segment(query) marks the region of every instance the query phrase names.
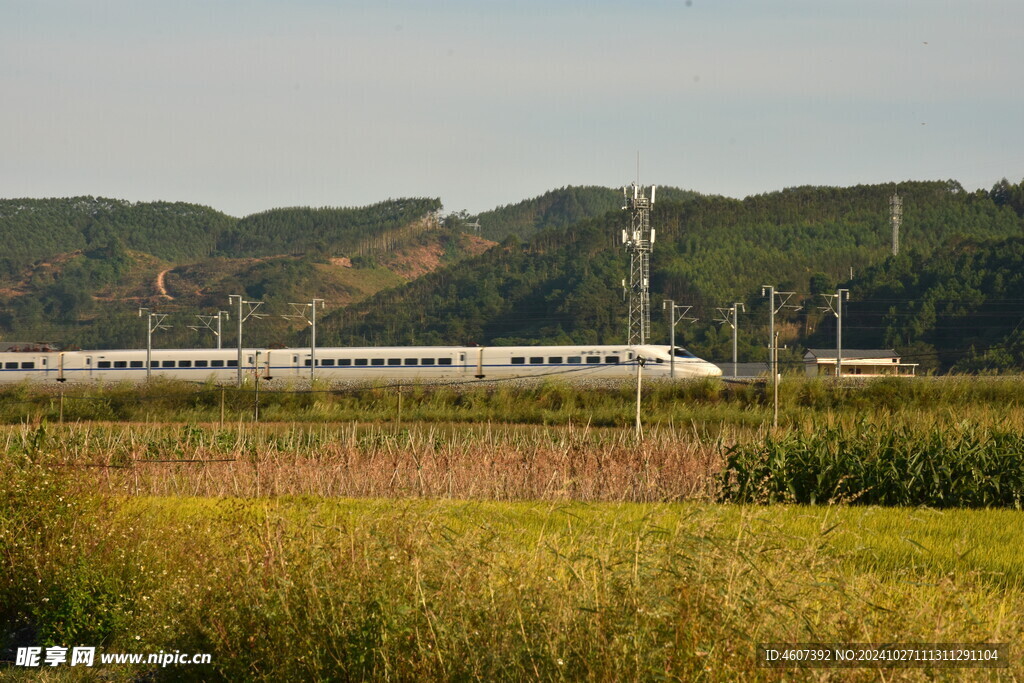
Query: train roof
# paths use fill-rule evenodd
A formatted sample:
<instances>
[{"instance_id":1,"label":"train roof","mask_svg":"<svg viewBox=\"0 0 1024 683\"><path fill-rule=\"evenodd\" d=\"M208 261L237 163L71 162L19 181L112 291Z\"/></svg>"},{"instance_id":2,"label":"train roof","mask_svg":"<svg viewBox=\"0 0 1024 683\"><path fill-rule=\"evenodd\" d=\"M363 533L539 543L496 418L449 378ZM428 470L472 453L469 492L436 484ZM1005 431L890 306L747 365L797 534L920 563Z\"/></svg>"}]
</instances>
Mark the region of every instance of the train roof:
<instances>
[{"instance_id":1,"label":"train roof","mask_svg":"<svg viewBox=\"0 0 1024 683\"><path fill-rule=\"evenodd\" d=\"M456 350L491 349L632 349L641 349L664 353L669 346L649 345L632 345L624 344L557 344L533 345L527 344L515 345L411 345L369 346L318 346L316 351L342 349L356 351L407 350L414 349ZM237 347L209 348L161 348L152 348L152 352L237 352ZM297 351L310 350L308 346L273 348L258 346L245 346L242 350L251 351L259 350L276 351ZM93 354L146 351L135 347L134 349L79 349L74 352Z\"/></svg>"}]
</instances>

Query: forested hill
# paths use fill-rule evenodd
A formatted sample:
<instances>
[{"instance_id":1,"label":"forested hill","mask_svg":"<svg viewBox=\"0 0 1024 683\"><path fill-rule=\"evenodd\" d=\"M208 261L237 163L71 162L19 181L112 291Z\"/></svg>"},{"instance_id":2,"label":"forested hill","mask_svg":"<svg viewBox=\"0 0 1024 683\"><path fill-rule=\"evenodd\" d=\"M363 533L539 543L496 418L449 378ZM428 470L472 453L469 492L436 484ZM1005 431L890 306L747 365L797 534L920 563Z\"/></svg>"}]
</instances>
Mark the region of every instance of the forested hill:
<instances>
[{"instance_id":1,"label":"forested hill","mask_svg":"<svg viewBox=\"0 0 1024 683\"><path fill-rule=\"evenodd\" d=\"M867 344L898 348L904 352L906 362L916 362L926 369L972 372L1012 369L1024 371L1024 237L1000 240L953 239L927 256L917 252L902 254L870 269L850 283L850 297L844 322L844 343L852 349ZM825 345L834 342L834 325L830 322L820 336Z\"/></svg>"},{"instance_id":2,"label":"forested hill","mask_svg":"<svg viewBox=\"0 0 1024 683\"><path fill-rule=\"evenodd\" d=\"M5 248L0 257L0 277L13 277L35 262L75 251L109 247L112 243L168 261L179 263L211 256L252 257L315 252L328 256L351 252L371 238L385 235L433 214L441 209L440 199L398 199L358 208L293 208L277 209L237 219L205 206L176 202L132 202L107 198L79 197L58 199L0 199L0 232Z\"/></svg>"},{"instance_id":3,"label":"forested hill","mask_svg":"<svg viewBox=\"0 0 1024 683\"><path fill-rule=\"evenodd\" d=\"M508 343L596 341L622 337L622 304L616 284L621 276L620 253L606 244L599 226L591 220L563 231L545 233L532 243L525 244L513 237L479 256L425 276L402 287L380 293L365 302L332 313L320 324L325 342L346 345Z\"/></svg>"},{"instance_id":4,"label":"forested hill","mask_svg":"<svg viewBox=\"0 0 1024 683\"><path fill-rule=\"evenodd\" d=\"M716 308L737 301L748 304L741 337L748 354L760 353L758 336L767 316L759 291L764 283L797 292L796 302L833 288L890 257L889 199L894 189L890 184L847 188L803 187L737 200L718 197L698 197L677 203L658 198L651 221L659 233L652 257L652 300L657 308L662 297L693 305L699 324L679 327L682 340L712 358L725 357L727 336L715 322ZM627 275L628 258L618 241L629 214L617 210L578 223L566 229L541 231L524 243L511 237L499 248L338 312L326 322L328 343L502 343L512 341L559 342L621 341L625 334L626 307L619 284ZM902 248L923 258L960 235L982 240L1015 237L1024 233L1019 208L995 187L992 192L967 192L955 182L913 182L898 187L904 202ZM794 342L810 328L806 309L785 322ZM666 327L655 314L655 334L667 338ZM862 343L875 348L885 342L884 334ZM1021 186L1009 186L1011 195Z\"/></svg>"},{"instance_id":5,"label":"forested hill","mask_svg":"<svg viewBox=\"0 0 1024 683\"><path fill-rule=\"evenodd\" d=\"M411 199L390 200L361 208L294 208L276 209L248 216L240 220L220 236L217 243L217 250L221 255L255 257L286 253L290 254L309 253L331 256L356 252L368 241L383 238L439 211L442 207L440 199L417 198Z\"/></svg>"},{"instance_id":6,"label":"forested hill","mask_svg":"<svg viewBox=\"0 0 1024 683\"><path fill-rule=\"evenodd\" d=\"M550 191L541 196L497 208L480 214L478 218L481 236L499 241L511 235L526 238L546 229L564 229L585 219L592 218L621 209L623 202L622 190L595 186L570 186ZM656 201L682 201L698 197L697 193L670 187L658 187Z\"/></svg>"},{"instance_id":7,"label":"forested hill","mask_svg":"<svg viewBox=\"0 0 1024 683\"><path fill-rule=\"evenodd\" d=\"M137 203L99 197L76 197L57 199L0 199L0 234L4 247L0 257L0 278L18 276L22 270L37 261L80 250L107 248L114 240L127 248L148 253L165 260L176 261L205 257L216 251L218 238L235 223L236 219L208 207L178 202Z\"/></svg>"},{"instance_id":8,"label":"forested hill","mask_svg":"<svg viewBox=\"0 0 1024 683\"><path fill-rule=\"evenodd\" d=\"M182 314L162 342L190 346L204 340L191 330L197 313L225 307L228 295L240 293L290 314L287 303L311 296L329 298L334 306L345 305L487 248L492 243L442 227L438 222L439 199L397 199L359 208L297 208L279 209L237 219L207 207L169 202L138 203L102 198L82 197L63 199L0 199L0 238L5 248L0 254L0 337L11 339L53 339L62 343L102 348L139 345L137 307ZM267 324L253 338L279 344L289 334L286 328Z\"/></svg>"},{"instance_id":9,"label":"forested hill","mask_svg":"<svg viewBox=\"0 0 1024 683\"><path fill-rule=\"evenodd\" d=\"M739 200L704 196L688 202L656 206L651 222L659 231L652 262L653 287L672 297L687 298L703 305L720 305L725 301L740 301L766 283L805 294L810 293L812 277L820 286L845 281L870 265L880 263L891 254L891 226L888 207L893 185L842 187L801 187ZM1020 214L1010 204L997 201L987 192L965 192L957 182L902 182L898 189L904 205L900 242L903 250L928 254L951 238L960 235L989 239L1021 235L1024 229Z\"/></svg>"}]
</instances>

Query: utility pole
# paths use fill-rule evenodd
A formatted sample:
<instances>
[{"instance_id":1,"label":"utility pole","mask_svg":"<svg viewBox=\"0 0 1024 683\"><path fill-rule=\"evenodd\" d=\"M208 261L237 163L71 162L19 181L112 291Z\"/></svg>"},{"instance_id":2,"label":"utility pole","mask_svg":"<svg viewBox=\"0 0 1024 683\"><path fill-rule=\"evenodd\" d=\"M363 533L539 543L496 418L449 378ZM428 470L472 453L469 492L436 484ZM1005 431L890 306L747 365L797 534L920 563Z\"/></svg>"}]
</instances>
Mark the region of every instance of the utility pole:
<instances>
[{"instance_id":1,"label":"utility pole","mask_svg":"<svg viewBox=\"0 0 1024 683\"><path fill-rule=\"evenodd\" d=\"M769 335L770 339L769 350L769 368L771 373L773 385L774 407L773 426L778 427L778 385L779 381L778 368L778 336L775 330L775 315L784 308L798 309L798 306L787 306L787 302L796 293L792 292L777 292L774 286L764 285L762 289L762 297L768 298L770 303L769 316Z\"/></svg>"},{"instance_id":2,"label":"utility pole","mask_svg":"<svg viewBox=\"0 0 1024 683\"><path fill-rule=\"evenodd\" d=\"M737 377L738 373L738 311L741 307L745 310L745 305L741 302L735 302L728 308L719 308L715 309L723 316L715 321L721 323L730 325L733 331L732 340L732 354L733 378ZM731 322L729 318L730 314L732 317Z\"/></svg>"},{"instance_id":3,"label":"utility pole","mask_svg":"<svg viewBox=\"0 0 1024 683\"><path fill-rule=\"evenodd\" d=\"M259 407L260 403L259 392L259 362L260 352L258 349L255 353L254 361L256 370L254 373L254 422L259 422Z\"/></svg>"},{"instance_id":4,"label":"utility pole","mask_svg":"<svg viewBox=\"0 0 1024 683\"><path fill-rule=\"evenodd\" d=\"M778 428L779 399L779 374L773 375L773 427ZM778 333L774 332L773 341L771 349L773 360L773 366L777 368L778 362Z\"/></svg>"},{"instance_id":5,"label":"utility pole","mask_svg":"<svg viewBox=\"0 0 1024 683\"><path fill-rule=\"evenodd\" d=\"M212 331L216 338L217 345L216 347L219 351L222 347L222 319L229 319L229 313L226 311L218 311L217 315L207 315L197 314L196 316L202 324L202 326ZM200 326L189 326L189 328L198 331ZM212 325L216 321L216 328Z\"/></svg>"},{"instance_id":6,"label":"utility pole","mask_svg":"<svg viewBox=\"0 0 1024 683\"><path fill-rule=\"evenodd\" d=\"M318 306L322 311L324 304L324 299L314 298L310 303L289 303L293 310L293 314L281 316L287 319L301 319L311 327L310 381L313 382L315 378L316 356L316 313ZM311 312L308 318L306 314L306 308Z\"/></svg>"},{"instance_id":7,"label":"utility pole","mask_svg":"<svg viewBox=\"0 0 1024 683\"><path fill-rule=\"evenodd\" d=\"M637 364L636 385L636 400L635 423L635 436L638 441L642 440L643 436L641 416L641 401L642 393L641 389L642 377L642 370L647 360L638 354L635 359Z\"/></svg>"},{"instance_id":8,"label":"utility pole","mask_svg":"<svg viewBox=\"0 0 1024 683\"><path fill-rule=\"evenodd\" d=\"M675 378L675 362L676 354L675 331L677 323L682 321L695 322L699 319L693 317L687 317L688 312L692 309L692 306L681 306L677 304L672 300L663 300L663 310L668 310L670 317L670 377ZM677 318L677 311L681 311Z\"/></svg>"},{"instance_id":9,"label":"utility pole","mask_svg":"<svg viewBox=\"0 0 1024 683\"><path fill-rule=\"evenodd\" d=\"M146 367L146 375L147 381L151 378L152 360L152 333L157 330L164 329L162 330L170 329L170 327L162 324L168 314L158 314L153 312L148 308L138 308L138 317L142 318L145 310L147 321L147 344Z\"/></svg>"},{"instance_id":10,"label":"utility pole","mask_svg":"<svg viewBox=\"0 0 1024 683\"><path fill-rule=\"evenodd\" d=\"M229 305L237 302L238 307L237 320L237 384L239 388L243 385L244 374L243 361L243 323L250 317L262 318L264 316L254 313L264 302L246 301L242 295L229 295Z\"/></svg>"},{"instance_id":11,"label":"utility pole","mask_svg":"<svg viewBox=\"0 0 1024 683\"><path fill-rule=\"evenodd\" d=\"M849 290L844 288L839 288L835 294L825 294L821 295L826 299L827 308L820 309L830 311L837 319L836 364L836 378L842 377L842 335L843 303L844 299L848 301L849 297ZM835 306L833 308L833 302L835 302Z\"/></svg>"},{"instance_id":12,"label":"utility pole","mask_svg":"<svg viewBox=\"0 0 1024 683\"><path fill-rule=\"evenodd\" d=\"M650 274L650 256L655 238L655 232L650 225L650 213L654 203L656 186L651 186L649 199L645 194L643 189L636 182L623 189L625 203L623 209L631 212L630 229L622 231L622 242L630 254L630 281L628 289L629 301L628 345L642 345L648 342L650 335L650 298L649 294ZM627 284L623 281L624 289Z\"/></svg>"}]
</instances>

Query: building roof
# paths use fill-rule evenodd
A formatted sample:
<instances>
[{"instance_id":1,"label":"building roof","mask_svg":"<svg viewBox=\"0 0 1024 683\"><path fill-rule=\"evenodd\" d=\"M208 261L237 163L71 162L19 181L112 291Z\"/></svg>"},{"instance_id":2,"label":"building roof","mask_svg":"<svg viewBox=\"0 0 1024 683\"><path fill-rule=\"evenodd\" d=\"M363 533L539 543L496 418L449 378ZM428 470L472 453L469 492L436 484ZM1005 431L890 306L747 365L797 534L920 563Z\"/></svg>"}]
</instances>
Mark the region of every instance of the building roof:
<instances>
[{"instance_id":1,"label":"building roof","mask_svg":"<svg viewBox=\"0 0 1024 683\"><path fill-rule=\"evenodd\" d=\"M842 356L844 360L888 360L899 359L901 356L892 349L844 349L842 351ZM835 360L836 356L836 348L829 349L808 349L804 356L805 359L814 358Z\"/></svg>"}]
</instances>

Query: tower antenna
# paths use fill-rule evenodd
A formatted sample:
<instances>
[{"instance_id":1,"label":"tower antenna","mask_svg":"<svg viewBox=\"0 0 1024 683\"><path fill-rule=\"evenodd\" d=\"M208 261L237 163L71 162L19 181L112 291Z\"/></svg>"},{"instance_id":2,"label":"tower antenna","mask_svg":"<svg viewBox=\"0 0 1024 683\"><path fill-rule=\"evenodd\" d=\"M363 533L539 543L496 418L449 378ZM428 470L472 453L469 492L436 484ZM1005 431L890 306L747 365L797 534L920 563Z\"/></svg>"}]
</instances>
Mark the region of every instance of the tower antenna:
<instances>
[{"instance_id":1,"label":"tower antenna","mask_svg":"<svg viewBox=\"0 0 1024 683\"><path fill-rule=\"evenodd\" d=\"M630 256L629 311L628 344L646 344L650 337L650 256L655 238L655 232L650 225L650 213L654 203L656 186L651 186L649 199L644 189L637 182L624 188L624 210L630 210L630 229L622 231L622 242Z\"/></svg>"},{"instance_id":2,"label":"tower antenna","mask_svg":"<svg viewBox=\"0 0 1024 683\"><path fill-rule=\"evenodd\" d=\"M902 210L903 204L902 199L898 194L897 187L894 185L894 192L890 199L890 215L892 231L892 252L893 256L897 256L899 252L899 233L902 221Z\"/></svg>"}]
</instances>

